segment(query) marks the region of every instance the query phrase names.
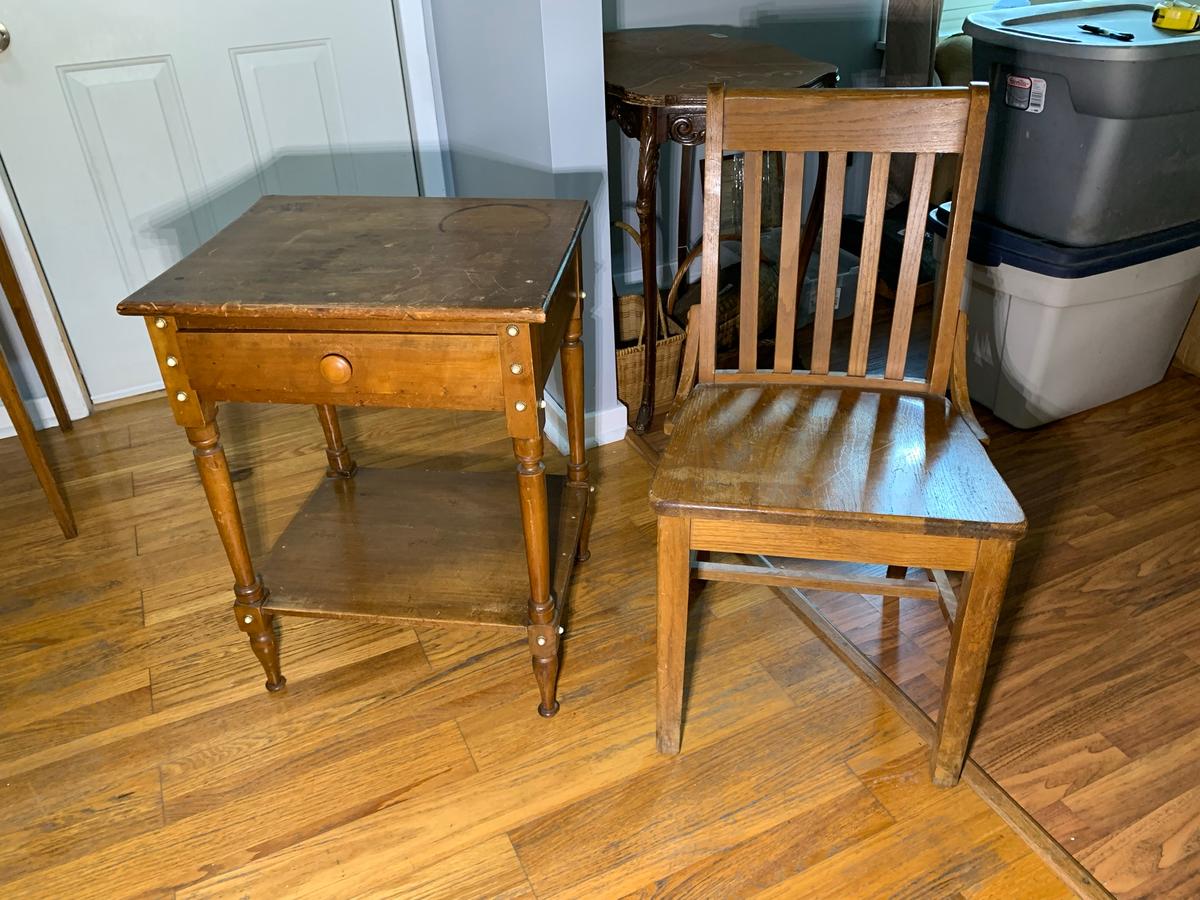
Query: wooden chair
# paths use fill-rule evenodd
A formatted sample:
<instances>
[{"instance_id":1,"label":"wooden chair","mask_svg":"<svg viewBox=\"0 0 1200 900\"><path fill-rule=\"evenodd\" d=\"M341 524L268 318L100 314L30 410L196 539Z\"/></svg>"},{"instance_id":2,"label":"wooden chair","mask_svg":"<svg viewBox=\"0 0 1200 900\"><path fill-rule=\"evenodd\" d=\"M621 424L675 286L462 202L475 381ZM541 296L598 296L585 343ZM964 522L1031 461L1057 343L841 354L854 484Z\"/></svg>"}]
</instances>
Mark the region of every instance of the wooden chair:
<instances>
[{"instance_id":1,"label":"wooden chair","mask_svg":"<svg viewBox=\"0 0 1200 900\"><path fill-rule=\"evenodd\" d=\"M28 458L40 485L57 520L64 537L73 538L77 536L77 528L73 515L59 483L37 437L35 427L21 399L14 379L4 356L0 352L0 405L8 411L19 441Z\"/></svg>"},{"instance_id":2,"label":"wooden chair","mask_svg":"<svg viewBox=\"0 0 1200 900\"><path fill-rule=\"evenodd\" d=\"M75 538L78 532L73 514L37 437L34 424L23 404L6 359L0 354L0 403L8 412L20 443L26 454L65 538ZM0 291L7 299L19 330L40 377L61 429L68 432L73 426L30 311L6 245L0 235Z\"/></svg>"},{"instance_id":3,"label":"wooden chair","mask_svg":"<svg viewBox=\"0 0 1200 900\"><path fill-rule=\"evenodd\" d=\"M674 429L649 493L658 518L658 749L665 754L680 750L689 577L939 600L954 619L932 766L934 783L952 786L959 778L1016 541L1025 532L1024 514L980 445L961 379L961 366L952 365L966 346L959 303L987 106L987 86L976 83L967 88L812 91L732 91L716 85L709 90L704 219L705 249L718 245L722 152L745 152L744 252L754 255L759 216L757 180L763 152L787 152L779 307L774 369L761 372L756 364L757 267L742 267L738 371L714 369L716 253L704 252L698 331L698 382L674 418ZM958 155L954 210L938 282L929 363L922 377L905 376L929 186L936 154ZM915 153L915 169L902 268L883 372L867 372L878 248L891 154ZM836 269L847 155L849 151L871 155L867 211L852 332L845 371L832 371L831 351ZM792 370L796 299L791 274L798 264L804 153L829 151L829 176L823 218L811 368ZM692 550L887 565L887 576L841 577L799 569L691 561ZM945 571L964 572L957 599ZM909 569L928 570L930 578L908 577Z\"/></svg>"}]
</instances>

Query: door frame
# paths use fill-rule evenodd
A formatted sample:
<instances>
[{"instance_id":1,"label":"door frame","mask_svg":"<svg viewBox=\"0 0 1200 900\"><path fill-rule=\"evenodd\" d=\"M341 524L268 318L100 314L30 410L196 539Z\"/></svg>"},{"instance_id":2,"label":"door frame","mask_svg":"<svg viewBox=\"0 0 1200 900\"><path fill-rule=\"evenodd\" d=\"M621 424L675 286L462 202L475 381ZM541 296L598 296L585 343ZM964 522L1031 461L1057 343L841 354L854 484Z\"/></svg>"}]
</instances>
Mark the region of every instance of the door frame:
<instances>
[{"instance_id":1,"label":"door frame","mask_svg":"<svg viewBox=\"0 0 1200 900\"><path fill-rule=\"evenodd\" d=\"M419 189L423 196L447 196L453 193L449 151L428 0L391 0ZM87 417L94 408L77 364L59 312L4 166L0 157L0 231L13 259L14 267L72 420ZM42 428L56 423L47 397L39 396L25 402L36 427ZM16 434L7 411L0 406L0 439Z\"/></svg>"}]
</instances>

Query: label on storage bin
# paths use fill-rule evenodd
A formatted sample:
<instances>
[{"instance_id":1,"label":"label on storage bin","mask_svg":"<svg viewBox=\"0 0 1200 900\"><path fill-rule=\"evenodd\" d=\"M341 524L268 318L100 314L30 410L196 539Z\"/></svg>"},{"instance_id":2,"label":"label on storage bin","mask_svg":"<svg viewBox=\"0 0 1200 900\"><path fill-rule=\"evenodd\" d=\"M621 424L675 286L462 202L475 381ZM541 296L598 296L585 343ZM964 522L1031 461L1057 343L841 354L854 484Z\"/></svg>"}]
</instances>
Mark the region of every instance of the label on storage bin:
<instances>
[{"instance_id":1,"label":"label on storage bin","mask_svg":"<svg viewBox=\"0 0 1200 900\"><path fill-rule=\"evenodd\" d=\"M1010 107L1033 113L1040 113L1044 108L1046 92L1046 83L1044 79L1013 74L1007 76L1006 83L1005 104Z\"/></svg>"}]
</instances>

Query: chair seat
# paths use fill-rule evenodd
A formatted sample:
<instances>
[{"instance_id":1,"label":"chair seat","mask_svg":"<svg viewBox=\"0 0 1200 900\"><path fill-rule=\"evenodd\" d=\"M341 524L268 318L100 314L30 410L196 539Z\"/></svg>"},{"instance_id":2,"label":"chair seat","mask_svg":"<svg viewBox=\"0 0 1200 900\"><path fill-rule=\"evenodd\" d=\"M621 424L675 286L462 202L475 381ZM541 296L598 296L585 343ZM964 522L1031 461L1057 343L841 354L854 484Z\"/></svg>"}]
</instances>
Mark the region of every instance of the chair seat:
<instances>
[{"instance_id":1,"label":"chair seat","mask_svg":"<svg viewBox=\"0 0 1200 900\"><path fill-rule=\"evenodd\" d=\"M674 429L651 486L650 502L658 514L846 527L897 527L924 533L969 536L1019 536L1025 529L1024 513L974 435L945 399L926 395L790 384L782 385L698 384L676 415Z\"/></svg>"}]
</instances>

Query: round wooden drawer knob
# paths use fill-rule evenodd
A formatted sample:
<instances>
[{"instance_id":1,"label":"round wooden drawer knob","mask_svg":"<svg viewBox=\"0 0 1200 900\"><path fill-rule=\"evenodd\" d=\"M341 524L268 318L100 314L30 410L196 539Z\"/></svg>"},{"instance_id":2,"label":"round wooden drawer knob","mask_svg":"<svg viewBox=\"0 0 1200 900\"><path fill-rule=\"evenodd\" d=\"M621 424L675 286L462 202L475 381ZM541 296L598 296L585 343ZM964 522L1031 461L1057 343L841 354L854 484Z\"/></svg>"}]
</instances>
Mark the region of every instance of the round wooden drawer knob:
<instances>
[{"instance_id":1,"label":"round wooden drawer knob","mask_svg":"<svg viewBox=\"0 0 1200 900\"><path fill-rule=\"evenodd\" d=\"M346 358L337 354L327 354L320 360L319 369L322 376L325 380L332 384L338 385L347 383L352 375L352 366Z\"/></svg>"}]
</instances>

